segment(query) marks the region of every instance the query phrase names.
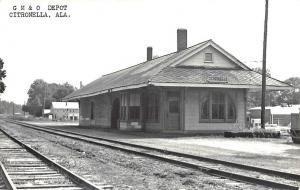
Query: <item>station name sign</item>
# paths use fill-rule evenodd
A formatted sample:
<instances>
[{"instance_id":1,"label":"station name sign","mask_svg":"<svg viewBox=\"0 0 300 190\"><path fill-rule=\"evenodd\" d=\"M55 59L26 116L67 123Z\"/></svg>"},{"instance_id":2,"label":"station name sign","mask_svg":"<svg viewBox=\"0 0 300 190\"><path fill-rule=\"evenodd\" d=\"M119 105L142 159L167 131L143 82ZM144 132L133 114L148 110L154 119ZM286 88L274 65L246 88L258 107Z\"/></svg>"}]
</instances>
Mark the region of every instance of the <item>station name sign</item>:
<instances>
[{"instance_id":1,"label":"station name sign","mask_svg":"<svg viewBox=\"0 0 300 190\"><path fill-rule=\"evenodd\" d=\"M210 83L227 83L228 81L226 76L208 76L207 78L207 82Z\"/></svg>"}]
</instances>

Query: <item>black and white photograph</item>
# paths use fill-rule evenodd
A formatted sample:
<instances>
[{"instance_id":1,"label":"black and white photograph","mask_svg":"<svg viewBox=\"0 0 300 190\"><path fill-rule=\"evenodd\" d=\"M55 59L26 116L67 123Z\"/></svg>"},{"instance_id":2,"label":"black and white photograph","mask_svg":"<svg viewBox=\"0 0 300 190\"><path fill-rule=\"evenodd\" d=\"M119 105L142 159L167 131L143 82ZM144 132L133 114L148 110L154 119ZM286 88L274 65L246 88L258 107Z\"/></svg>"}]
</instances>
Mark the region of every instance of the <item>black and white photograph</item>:
<instances>
[{"instance_id":1,"label":"black and white photograph","mask_svg":"<svg viewBox=\"0 0 300 190\"><path fill-rule=\"evenodd\" d=\"M0 0L0 190L203 190L227 190L300 189L300 57L300 0L99 0Z\"/></svg>"}]
</instances>

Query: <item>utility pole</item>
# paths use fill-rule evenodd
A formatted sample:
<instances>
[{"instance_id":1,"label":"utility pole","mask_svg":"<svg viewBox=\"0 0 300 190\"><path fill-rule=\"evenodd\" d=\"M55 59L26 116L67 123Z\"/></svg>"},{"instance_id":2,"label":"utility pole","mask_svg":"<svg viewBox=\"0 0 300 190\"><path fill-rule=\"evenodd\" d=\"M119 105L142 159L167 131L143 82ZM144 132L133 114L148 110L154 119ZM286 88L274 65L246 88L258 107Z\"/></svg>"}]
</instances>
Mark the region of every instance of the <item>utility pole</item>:
<instances>
[{"instance_id":1,"label":"utility pole","mask_svg":"<svg viewBox=\"0 0 300 190\"><path fill-rule=\"evenodd\" d=\"M45 117L44 111L45 107L46 100L47 88L47 84L45 84L44 95L43 109L42 112L43 117Z\"/></svg>"},{"instance_id":2,"label":"utility pole","mask_svg":"<svg viewBox=\"0 0 300 190\"><path fill-rule=\"evenodd\" d=\"M15 118L15 104L13 103L12 102L13 106L13 121Z\"/></svg>"},{"instance_id":3,"label":"utility pole","mask_svg":"<svg viewBox=\"0 0 300 190\"><path fill-rule=\"evenodd\" d=\"M24 107L24 111L23 109L24 114L24 118L25 118L25 114L26 116L25 111L26 110L25 107L26 105L24 100L24 105L23 103Z\"/></svg>"},{"instance_id":4,"label":"utility pole","mask_svg":"<svg viewBox=\"0 0 300 190\"><path fill-rule=\"evenodd\" d=\"M261 111L261 128L264 129L265 129L265 102L266 84L266 62L267 38L267 32L268 14L268 0L265 0L265 12L264 29L263 46L263 57L262 74L262 88Z\"/></svg>"}]
</instances>

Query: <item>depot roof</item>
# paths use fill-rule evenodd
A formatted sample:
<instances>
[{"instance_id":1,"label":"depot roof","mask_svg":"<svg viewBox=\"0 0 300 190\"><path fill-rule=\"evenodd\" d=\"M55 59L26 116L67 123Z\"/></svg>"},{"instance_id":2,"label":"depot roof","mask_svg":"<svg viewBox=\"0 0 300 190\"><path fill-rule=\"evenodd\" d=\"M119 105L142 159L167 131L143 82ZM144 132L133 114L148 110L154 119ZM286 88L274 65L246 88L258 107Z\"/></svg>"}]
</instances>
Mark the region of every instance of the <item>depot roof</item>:
<instances>
[{"instance_id":1,"label":"depot roof","mask_svg":"<svg viewBox=\"0 0 300 190\"><path fill-rule=\"evenodd\" d=\"M232 55L211 40L207 40L178 52L174 52L124 69L105 75L99 78L80 89L67 96L62 100L66 101L73 100L121 90L139 88L147 86L163 86L186 87L203 87L226 88L233 88L256 89L261 88L261 74L252 70ZM202 51L207 47L211 47L218 52L223 55L234 64L234 67L228 68L217 67L213 65L205 66L199 66L195 65L191 66L187 66L182 63L191 57ZM290 85L276 79L267 76L267 89L278 90L284 90L293 88Z\"/></svg>"},{"instance_id":2,"label":"depot roof","mask_svg":"<svg viewBox=\"0 0 300 190\"><path fill-rule=\"evenodd\" d=\"M79 105L78 102L52 102L52 104L51 108L56 109L79 109Z\"/></svg>"}]
</instances>

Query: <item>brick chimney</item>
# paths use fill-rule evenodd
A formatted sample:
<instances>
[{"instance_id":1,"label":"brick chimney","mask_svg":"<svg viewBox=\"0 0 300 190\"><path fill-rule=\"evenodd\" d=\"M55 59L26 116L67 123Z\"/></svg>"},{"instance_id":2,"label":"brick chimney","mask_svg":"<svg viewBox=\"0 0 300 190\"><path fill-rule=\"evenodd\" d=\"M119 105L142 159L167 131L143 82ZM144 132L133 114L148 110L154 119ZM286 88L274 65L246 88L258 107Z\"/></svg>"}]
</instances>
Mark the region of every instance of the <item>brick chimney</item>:
<instances>
[{"instance_id":1,"label":"brick chimney","mask_svg":"<svg viewBox=\"0 0 300 190\"><path fill-rule=\"evenodd\" d=\"M187 48L187 30L185 29L179 28L181 29L177 29L177 52L181 51Z\"/></svg>"},{"instance_id":2,"label":"brick chimney","mask_svg":"<svg viewBox=\"0 0 300 190\"><path fill-rule=\"evenodd\" d=\"M147 61L148 61L152 60L153 52L153 48L151 47L147 47Z\"/></svg>"},{"instance_id":3,"label":"brick chimney","mask_svg":"<svg viewBox=\"0 0 300 190\"><path fill-rule=\"evenodd\" d=\"M80 81L80 88L84 87L83 86L82 81Z\"/></svg>"}]
</instances>

